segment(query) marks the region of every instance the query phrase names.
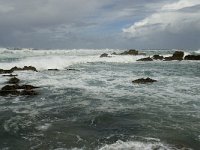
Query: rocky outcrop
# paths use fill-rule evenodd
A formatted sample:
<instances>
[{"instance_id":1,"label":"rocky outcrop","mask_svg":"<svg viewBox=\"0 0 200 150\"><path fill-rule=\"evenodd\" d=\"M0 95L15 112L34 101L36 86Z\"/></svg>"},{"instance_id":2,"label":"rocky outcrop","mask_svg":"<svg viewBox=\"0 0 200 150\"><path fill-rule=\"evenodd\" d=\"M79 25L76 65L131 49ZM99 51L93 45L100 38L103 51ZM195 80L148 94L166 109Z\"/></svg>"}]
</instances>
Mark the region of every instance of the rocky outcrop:
<instances>
[{"instance_id":1,"label":"rocky outcrop","mask_svg":"<svg viewBox=\"0 0 200 150\"><path fill-rule=\"evenodd\" d=\"M23 68L15 67L17 66L14 67L9 70L0 69L0 74L10 74L14 72L15 71L26 71L24 70L31 71L36 71L37 73L37 69L35 67L31 66L24 66Z\"/></svg>"},{"instance_id":2,"label":"rocky outcrop","mask_svg":"<svg viewBox=\"0 0 200 150\"><path fill-rule=\"evenodd\" d=\"M108 57L108 54L106 53L102 53L104 54L101 54L100 58L101 56L101 58L104 57Z\"/></svg>"},{"instance_id":3,"label":"rocky outcrop","mask_svg":"<svg viewBox=\"0 0 200 150\"><path fill-rule=\"evenodd\" d=\"M153 55L152 59L157 60L163 60L165 58L163 56L157 55Z\"/></svg>"},{"instance_id":4,"label":"rocky outcrop","mask_svg":"<svg viewBox=\"0 0 200 150\"><path fill-rule=\"evenodd\" d=\"M166 61L179 60L179 61L183 60L184 54L184 52L180 51L176 51L176 53L175 51L173 55L169 57L165 57L164 60Z\"/></svg>"},{"instance_id":5,"label":"rocky outcrop","mask_svg":"<svg viewBox=\"0 0 200 150\"><path fill-rule=\"evenodd\" d=\"M139 51L138 51L134 49L130 49L130 50L120 53L120 55L139 55Z\"/></svg>"},{"instance_id":6,"label":"rocky outcrop","mask_svg":"<svg viewBox=\"0 0 200 150\"><path fill-rule=\"evenodd\" d=\"M153 79L149 78L144 79L146 78L142 78L132 81L132 83L139 84L144 84L156 82L158 81Z\"/></svg>"},{"instance_id":7,"label":"rocky outcrop","mask_svg":"<svg viewBox=\"0 0 200 150\"><path fill-rule=\"evenodd\" d=\"M153 59L149 57L145 57L147 58L142 58L136 61L153 61Z\"/></svg>"},{"instance_id":8,"label":"rocky outcrop","mask_svg":"<svg viewBox=\"0 0 200 150\"><path fill-rule=\"evenodd\" d=\"M25 71L23 70L32 71L36 71L37 73L37 69L35 67L31 66L25 66L22 68L16 67L16 66L12 68L9 70L16 71Z\"/></svg>"},{"instance_id":9,"label":"rocky outcrop","mask_svg":"<svg viewBox=\"0 0 200 150\"><path fill-rule=\"evenodd\" d=\"M188 55L186 56L185 56L184 60L200 60L200 55Z\"/></svg>"},{"instance_id":10,"label":"rocky outcrop","mask_svg":"<svg viewBox=\"0 0 200 150\"><path fill-rule=\"evenodd\" d=\"M17 85L7 85L3 87L2 88L0 91L0 96L15 95L15 96L22 95L37 95L38 93L32 89L39 88L31 85L22 85L22 86L15 84Z\"/></svg>"},{"instance_id":11,"label":"rocky outcrop","mask_svg":"<svg viewBox=\"0 0 200 150\"><path fill-rule=\"evenodd\" d=\"M18 78L14 77L12 78L10 78L8 82L10 84L18 84L20 80Z\"/></svg>"}]
</instances>

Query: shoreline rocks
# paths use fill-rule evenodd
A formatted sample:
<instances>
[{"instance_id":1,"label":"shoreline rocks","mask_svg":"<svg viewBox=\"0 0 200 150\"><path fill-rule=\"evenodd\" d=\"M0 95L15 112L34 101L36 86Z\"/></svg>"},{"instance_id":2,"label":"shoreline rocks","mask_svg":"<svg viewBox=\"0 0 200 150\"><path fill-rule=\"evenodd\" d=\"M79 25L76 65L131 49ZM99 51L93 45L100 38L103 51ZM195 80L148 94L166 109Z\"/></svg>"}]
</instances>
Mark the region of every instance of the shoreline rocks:
<instances>
[{"instance_id":1,"label":"shoreline rocks","mask_svg":"<svg viewBox=\"0 0 200 150\"><path fill-rule=\"evenodd\" d=\"M104 54L101 54L100 58L107 57L109 57L107 53L102 53Z\"/></svg>"},{"instance_id":2,"label":"shoreline rocks","mask_svg":"<svg viewBox=\"0 0 200 150\"><path fill-rule=\"evenodd\" d=\"M0 74L10 74L14 72L15 71L33 71L38 72L36 68L32 66L24 66L23 68L15 67L17 66L14 67L9 70L0 69Z\"/></svg>"},{"instance_id":3,"label":"shoreline rocks","mask_svg":"<svg viewBox=\"0 0 200 150\"><path fill-rule=\"evenodd\" d=\"M142 58L136 61L153 61L153 59L149 57L145 57L147 58Z\"/></svg>"},{"instance_id":4,"label":"shoreline rocks","mask_svg":"<svg viewBox=\"0 0 200 150\"><path fill-rule=\"evenodd\" d=\"M18 78L14 77L12 78L10 78L8 82L10 84L15 84L19 83L20 80Z\"/></svg>"},{"instance_id":5,"label":"shoreline rocks","mask_svg":"<svg viewBox=\"0 0 200 150\"><path fill-rule=\"evenodd\" d=\"M144 84L157 82L157 80L152 79L148 77L149 78L144 79L146 78L135 79L137 80L132 81L132 83L137 84Z\"/></svg>"},{"instance_id":6,"label":"shoreline rocks","mask_svg":"<svg viewBox=\"0 0 200 150\"><path fill-rule=\"evenodd\" d=\"M185 56L184 60L200 60L200 55L188 55L186 56Z\"/></svg>"}]
</instances>

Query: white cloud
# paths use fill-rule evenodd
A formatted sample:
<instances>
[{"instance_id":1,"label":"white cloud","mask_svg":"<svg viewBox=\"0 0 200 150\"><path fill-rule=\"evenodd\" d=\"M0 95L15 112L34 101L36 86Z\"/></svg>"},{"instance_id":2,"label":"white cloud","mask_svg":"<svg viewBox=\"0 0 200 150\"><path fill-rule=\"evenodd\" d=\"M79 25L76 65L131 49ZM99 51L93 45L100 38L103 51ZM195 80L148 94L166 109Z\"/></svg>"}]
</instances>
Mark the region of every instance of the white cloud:
<instances>
[{"instance_id":1,"label":"white cloud","mask_svg":"<svg viewBox=\"0 0 200 150\"><path fill-rule=\"evenodd\" d=\"M174 3L168 4L161 6L161 10L156 12L157 13L152 14L144 19L139 21L135 23L131 26L127 28L124 28L123 31L124 32L126 36L136 38L145 38L148 36L156 35L162 32L172 33L173 34L177 34L191 30L196 30L200 31L200 11L198 10L190 12L191 11L181 11L181 9L187 8L199 5L200 1L198 0L178 0L180 1Z\"/></svg>"}]
</instances>

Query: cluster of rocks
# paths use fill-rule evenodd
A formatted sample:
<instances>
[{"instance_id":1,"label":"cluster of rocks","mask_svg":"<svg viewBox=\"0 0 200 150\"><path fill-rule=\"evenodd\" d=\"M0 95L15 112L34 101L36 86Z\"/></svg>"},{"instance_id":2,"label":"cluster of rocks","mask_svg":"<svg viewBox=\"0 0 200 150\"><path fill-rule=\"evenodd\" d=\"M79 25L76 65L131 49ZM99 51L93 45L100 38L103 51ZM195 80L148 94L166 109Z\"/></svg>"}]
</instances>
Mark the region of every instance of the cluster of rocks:
<instances>
[{"instance_id":1,"label":"cluster of rocks","mask_svg":"<svg viewBox=\"0 0 200 150\"><path fill-rule=\"evenodd\" d=\"M159 55L155 55L152 57L148 57L137 60L138 61L149 61L158 60L169 61L176 60L180 61L185 60L200 60L200 55L186 55L184 58L184 52L180 51L175 51L172 56L166 57Z\"/></svg>"},{"instance_id":2,"label":"cluster of rocks","mask_svg":"<svg viewBox=\"0 0 200 150\"><path fill-rule=\"evenodd\" d=\"M24 70L32 71L36 71L37 73L37 69L35 67L31 66L24 66L23 68L15 67L17 66L14 67L9 70L0 69L0 74L9 74L14 72L15 71L26 71Z\"/></svg>"},{"instance_id":3,"label":"cluster of rocks","mask_svg":"<svg viewBox=\"0 0 200 150\"><path fill-rule=\"evenodd\" d=\"M36 87L31 85L19 85L20 79L19 80L16 76L18 75L11 74L7 74L10 73L14 73L12 72L17 71L28 70L37 71L35 67L31 66L25 66L22 68L14 67L9 70L6 70L0 69L0 74L4 74L1 76L7 77L11 77L7 82L8 85L3 86L0 91L0 96L4 96L13 95L17 96L22 95L35 95L39 94L33 90L40 87Z\"/></svg>"},{"instance_id":4,"label":"cluster of rocks","mask_svg":"<svg viewBox=\"0 0 200 150\"><path fill-rule=\"evenodd\" d=\"M110 55L134 55L132 56L141 55L145 55L145 53L139 52L140 51L133 49L129 49L131 50L125 51L123 52L118 54L115 52L114 52ZM105 53L104 52L101 56L100 54L100 57L110 57L109 54Z\"/></svg>"}]
</instances>

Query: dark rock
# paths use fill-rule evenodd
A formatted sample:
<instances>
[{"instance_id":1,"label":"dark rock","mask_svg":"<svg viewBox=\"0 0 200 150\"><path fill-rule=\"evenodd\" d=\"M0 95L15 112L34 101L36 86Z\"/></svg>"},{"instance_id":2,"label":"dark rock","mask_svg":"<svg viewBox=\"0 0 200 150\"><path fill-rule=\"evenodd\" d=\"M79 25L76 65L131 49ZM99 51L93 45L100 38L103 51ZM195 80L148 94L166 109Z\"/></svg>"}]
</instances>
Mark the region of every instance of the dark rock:
<instances>
[{"instance_id":1,"label":"dark rock","mask_svg":"<svg viewBox=\"0 0 200 150\"><path fill-rule=\"evenodd\" d=\"M120 53L120 55L139 55L139 52L138 51L134 49L130 49L130 50Z\"/></svg>"},{"instance_id":2,"label":"dark rock","mask_svg":"<svg viewBox=\"0 0 200 150\"><path fill-rule=\"evenodd\" d=\"M4 96L13 95L17 96L20 95L20 91L14 90L7 90L3 91L5 90L0 90L0 96Z\"/></svg>"},{"instance_id":3,"label":"dark rock","mask_svg":"<svg viewBox=\"0 0 200 150\"><path fill-rule=\"evenodd\" d=\"M174 60L183 60L184 54L185 53L181 51L177 51L172 55L174 56L172 56Z\"/></svg>"},{"instance_id":4,"label":"dark rock","mask_svg":"<svg viewBox=\"0 0 200 150\"><path fill-rule=\"evenodd\" d=\"M37 73L37 69L35 67L31 66L25 66L22 68L16 67L16 66L12 68L9 70L14 71L22 71L26 70L30 71L28 70L32 71L36 71Z\"/></svg>"},{"instance_id":5,"label":"dark rock","mask_svg":"<svg viewBox=\"0 0 200 150\"><path fill-rule=\"evenodd\" d=\"M174 52L174 54L170 57L165 57L164 59L165 61L178 60L180 61L183 60L184 54L185 53L181 51L178 51Z\"/></svg>"},{"instance_id":6,"label":"dark rock","mask_svg":"<svg viewBox=\"0 0 200 150\"><path fill-rule=\"evenodd\" d=\"M19 83L20 80L18 78L14 77L10 79L9 79L8 83L11 84L15 84Z\"/></svg>"},{"instance_id":7,"label":"dark rock","mask_svg":"<svg viewBox=\"0 0 200 150\"><path fill-rule=\"evenodd\" d=\"M23 86L19 86L18 89L33 90L32 89L40 88L38 87L37 87L30 85L21 85Z\"/></svg>"},{"instance_id":8,"label":"dark rock","mask_svg":"<svg viewBox=\"0 0 200 150\"><path fill-rule=\"evenodd\" d=\"M59 69L48 69L48 71L59 71Z\"/></svg>"},{"instance_id":9,"label":"dark rock","mask_svg":"<svg viewBox=\"0 0 200 150\"><path fill-rule=\"evenodd\" d=\"M108 57L108 54L107 53L103 53L100 57L102 58L103 57Z\"/></svg>"},{"instance_id":10,"label":"dark rock","mask_svg":"<svg viewBox=\"0 0 200 150\"><path fill-rule=\"evenodd\" d=\"M140 78L142 79L138 79L131 82L133 83L140 84L144 84L156 82L158 81L150 78L145 78L147 79L143 78Z\"/></svg>"},{"instance_id":11,"label":"dark rock","mask_svg":"<svg viewBox=\"0 0 200 150\"><path fill-rule=\"evenodd\" d=\"M17 91L17 87L19 86L16 85L8 85L4 86L0 91L0 95L2 96L13 95L20 95L20 91Z\"/></svg>"},{"instance_id":12,"label":"dark rock","mask_svg":"<svg viewBox=\"0 0 200 150\"><path fill-rule=\"evenodd\" d=\"M6 70L0 69L0 74L9 74L13 72L12 70Z\"/></svg>"},{"instance_id":13,"label":"dark rock","mask_svg":"<svg viewBox=\"0 0 200 150\"><path fill-rule=\"evenodd\" d=\"M200 55L187 55L187 57L186 55L184 59L187 60L200 60Z\"/></svg>"},{"instance_id":14,"label":"dark rock","mask_svg":"<svg viewBox=\"0 0 200 150\"><path fill-rule=\"evenodd\" d=\"M3 75L1 76L10 77L15 77L19 75L7 74L9 75Z\"/></svg>"},{"instance_id":15,"label":"dark rock","mask_svg":"<svg viewBox=\"0 0 200 150\"><path fill-rule=\"evenodd\" d=\"M10 91L18 89L19 86L17 85L5 85L4 88L3 86L1 90L4 91Z\"/></svg>"},{"instance_id":16,"label":"dark rock","mask_svg":"<svg viewBox=\"0 0 200 150\"><path fill-rule=\"evenodd\" d=\"M110 55L118 55L116 54L118 53L114 52Z\"/></svg>"},{"instance_id":17,"label":"dark rock","mask_svg":"<svg viewBox=\"0 0 200 150\"><path fill-rule=\"evenodd\" d=\"M153 59L158 60L163 60L164 58L164 57L159 55L155 55L154 54Z\"/></svg>"},{"instance_id":18,"label":"dark rock","mask_svg":"<svg viewBox=\"0 0 200 150\"><path fill-rule=\"evenodd\" d=\"M38 95L38 93L36 91L32 90L24 90L19 94L22 95L30 95L28 96Z\"/></svg>"},{"instance_id":19,"label":"dark rock","mask_svg":"<svg viewBox=\"0 0 200 150\"><path fill-rule=\"evenodd\" d=\"M38 88L40 87L36 87L31 85L24 85L20 86L16 84L17 85L7 85L1 88L3 89L0 90L0 94L1 96L14 95L18 96L19 95L37 95L38 93L32 89ZM23 91L19 91L21 90L23 89Z\"/></svg>"},{"instance_id":20,"label":"dark rock","mask_svg":"<svg viewBox=\"0 0 200 150\"><path fill-rule=\"evenodd\" d=\"M153 59L149 57L145 57L147 58L142 58L136 61L153 61Z\"/></svg>"},{"instance_id":21,"label":"dark rock","mask_svg":"<svg viewBox=\"0 0 200 150\"><path fill-rule=\"evenodd\" d=\"M79 71L81 70L70 68L66 69L69 71Z\"/></svg>"}]
</instances>

